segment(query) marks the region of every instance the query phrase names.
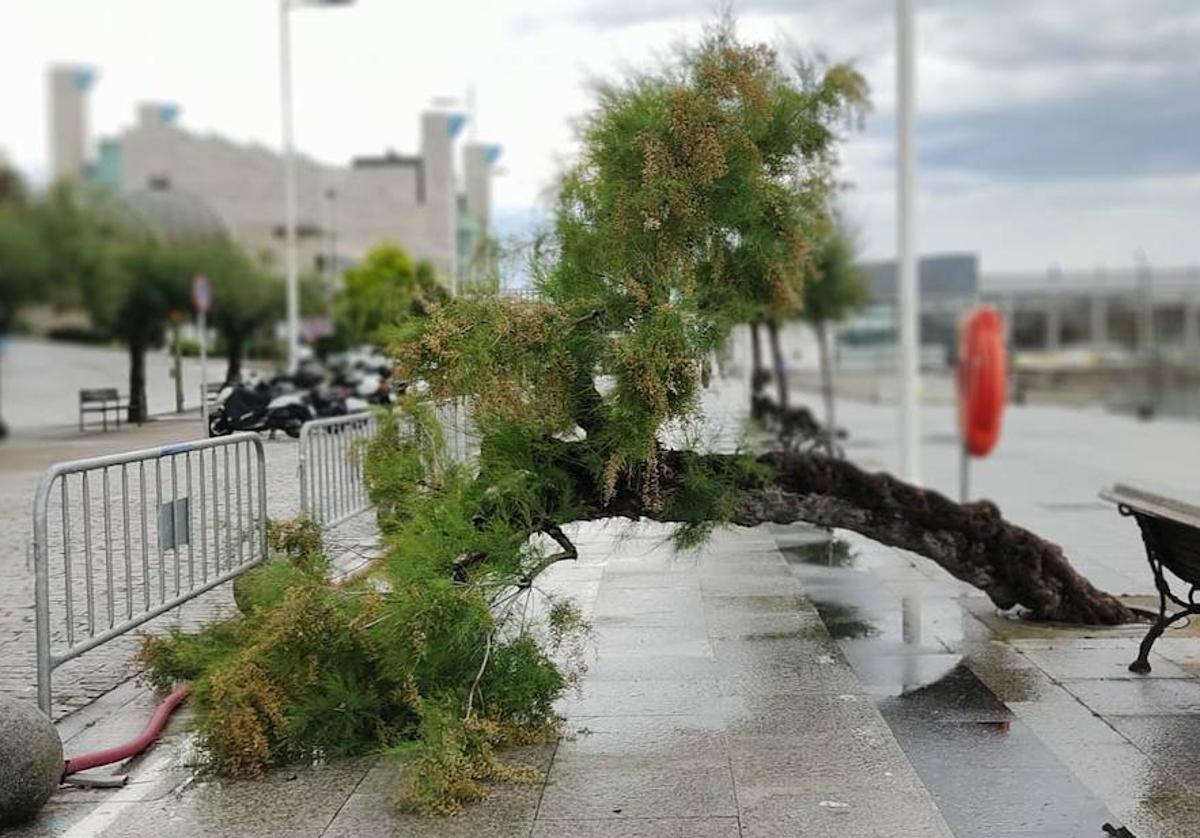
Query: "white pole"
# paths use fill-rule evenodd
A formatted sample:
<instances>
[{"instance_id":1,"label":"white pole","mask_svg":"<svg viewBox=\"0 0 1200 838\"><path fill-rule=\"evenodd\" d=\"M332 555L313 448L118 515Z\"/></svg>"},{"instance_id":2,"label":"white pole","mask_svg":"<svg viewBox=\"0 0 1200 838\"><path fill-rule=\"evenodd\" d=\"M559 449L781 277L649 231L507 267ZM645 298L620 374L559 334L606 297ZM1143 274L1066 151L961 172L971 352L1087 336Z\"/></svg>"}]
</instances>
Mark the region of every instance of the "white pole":
<instances>
[{"instance_id":1,"label":"white pole","mask_svg":"<svg viewBox=\"0 0 1200 838\"><path fill-rule=\"evenodd\" d=\"M919 425L920 421L918 399L920 384L918 361L919 342L917 269L915 253L915 174L914 109L915 90L913 0L896 0L897 64L897 135L898 157L897 196L897 238L900 406L899 426L902 476L910 482L920 483Z\"/></svg>"},{"instance_id":2,"label":"white pole","mask_svg":"<svg viewBox=\"0 0 1200 838\"><path fill-rule=\"evenodd\" d=\"M209 434L209 428L207 374L207 337L206 312L202 307L198 314L198 320L200 355L201 409L203 433L206 438Z\"/></svg>"},{"instance_id":3,"label":"white pole","mask_svg":"<svg viewBox=\"0 0 1200 838\"><path fill-rule=\"evenodd\" d=\"M280 0L280 58L282 135L284 166L284 221L288 348L288 372L295 372L299 364L299 289L296 224L296 178L293 142L292 89L289 12L290 8L289 0Z\"/></svg>"}]
</instances>

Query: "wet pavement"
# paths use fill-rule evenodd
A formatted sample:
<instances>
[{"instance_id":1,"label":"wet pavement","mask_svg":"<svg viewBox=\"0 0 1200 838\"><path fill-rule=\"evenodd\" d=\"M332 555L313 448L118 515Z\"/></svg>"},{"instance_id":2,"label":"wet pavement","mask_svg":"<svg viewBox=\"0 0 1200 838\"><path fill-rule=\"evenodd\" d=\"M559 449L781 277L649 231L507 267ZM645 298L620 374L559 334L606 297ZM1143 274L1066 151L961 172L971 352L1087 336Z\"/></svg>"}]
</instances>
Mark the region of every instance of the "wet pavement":
<instances>
[{"instance_id":1,"label":"wet pavement","mask_svg":"<svg viewBox=\"0 0 1200 838\"><path fill-rule=\"evenodd\" d=\"M394 802L403 768L383 758L348 760L321 767L276 771L263 783L214 780L197 771L181 719L165 743L131 767L135 783L117 792L71 790L58 795L35 824L12 835L141 836L384 835L473 836L700 836L952 836L928 791L785 564L769 531L720 533L701 551L677 556L666 542L666 527L590 524L571 528L581 559L550 570L542 591L571 593L595 625L594 658L582 689L561 703L567 726L559 743L511 755L543 769L542 783L497 787L491 799L452 819L421 819L399 813ZM78 719L65 731L69 753L119 731ZM145 695L112 696L109 711L131 718L149 711Z\"/></svg>"},{"instance_id":2,"label":"wet pavement","mask_svg":"<svg viewBox=\"0 0 1200 838\"><path fill-rule=\"evenodd\" d=\"M1200 792L1195 757L1200 747L1200 683L1192 676L1200 647L1193 628L1175 632L1156 645L1149 677L1127 671L1145 626L1094 629L1031 625L1000 615L980 593L952 579L926 561L873 543L851 533L826 534L799 528L775 528L775 535L788 564L956 836L1100 836L1102 824L1124 825L1140 838L1200 835Z\"/></svg>"},{"instance_id":3,"label":"wet pavement","mask_svg":"<svg viewBox=\"0 0 1200 838\"><path fill-rule=\"evenodd\" d=\"M970 620L955 598L971 595L956 584L935 579L905 578L918 572L900 559L889 563L890 552L864 542L853 546L846 540L826 540L826 533L811 533L811 541L787 532L781 538L788 563L869 693L957 838L1017 835L1058 836L1099 835L1102 824L1120 821L970 668L975 644L964 642L963 619Z\"/></svg>"},{"instance_id":4,"label":"wet pavement","mask_svg":"<svg viewBox=\"0 0 1200 838\"><path fill-rule=\"evenodd\" d=\"M264 784L216 781L195 770L181 719L167 743L132 766L133 784L121 792L63 792L34 827L15 835L249 835L791 836L1101 836L1104 822L1126 827L1138 838L1200 837L1200 625L1171 630L1156 646L1149 677L1128 673L1144 626L1097 629L1029 624L997 613L986 598L925 560L840 531L830 536L798 526L722 532L700 552L676 555L665 544L662 528L591 525L574 528L582 559L553 569L544 586L575 597L596 625L596 657L580 692L562 704L568 727L560 743L514 755L546 769L542 784L496 788L492 798L452 820L420 820L398 813L392 801L401 767L371 758L276 772ZM1000 449L975 469L976 495L994 498L1011 518L1063 544L1074 564L1103 587L1141 602L1154 591L1134 525L1094 498L1099 489L1118 480L1190 498L1194 427L1061 410L1013 410ZM104 742L150 711L147 695L128 683L62 723L70 752ZM888 467L894 458L894 410L847 402L840 413L854 431L847 453L867 466ZM950 411L926 411L927 482L946 491L957 483ZM728 440L741 431L730 421Z\"/></svg>"}]
</instances>

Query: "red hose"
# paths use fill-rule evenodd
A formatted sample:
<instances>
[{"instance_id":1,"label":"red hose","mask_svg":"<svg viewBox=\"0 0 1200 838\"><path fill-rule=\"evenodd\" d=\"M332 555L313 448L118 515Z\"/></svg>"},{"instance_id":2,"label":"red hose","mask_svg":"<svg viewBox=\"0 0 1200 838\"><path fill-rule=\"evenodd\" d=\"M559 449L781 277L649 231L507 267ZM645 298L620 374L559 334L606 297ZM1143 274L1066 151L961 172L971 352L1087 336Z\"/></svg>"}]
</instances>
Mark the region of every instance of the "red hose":
<instances>
[{"instance_id":1,"label":"red hose","mask_svg":"<svg viewBox=\"0 0 1200 838\"><path fill-rule=\"evenodd\" d=\"M170 715L179 704L183 702L190 692L191 684L184 684L173 691L159 706L142 732L134 739L124 744L104 750L87 753L67 759L64 764L64 776L69 775L92 768L118 762L139 754L152 744L166 723Z\"/></svg>"}]
</instances>

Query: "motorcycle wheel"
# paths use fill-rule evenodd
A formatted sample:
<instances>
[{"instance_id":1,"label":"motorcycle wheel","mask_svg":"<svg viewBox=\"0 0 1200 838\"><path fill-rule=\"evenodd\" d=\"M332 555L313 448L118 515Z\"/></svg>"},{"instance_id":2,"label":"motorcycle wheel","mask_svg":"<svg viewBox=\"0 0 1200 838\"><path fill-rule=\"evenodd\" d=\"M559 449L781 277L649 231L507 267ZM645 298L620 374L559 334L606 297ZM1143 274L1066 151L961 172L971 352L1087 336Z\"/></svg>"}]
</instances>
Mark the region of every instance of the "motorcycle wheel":
<instances>
[{"instance_id":1,"label":"motorcycle wheel","mask_svg":"<svg viewBox=\"0 0 1200 838\"><path fill-rule=\"evenodd\" d=\"M209 417L209 436L214 437L228 435L231 431L225 418L222 414L217 414Z\"/></svg>"},{"instance_id":2,"label":"motorcycle wheel","mask_svg":"<svg viewBox=\"0 0 1200 838\"><path fill-rule=\"evenodd\" d=\"M283 428L288 437L295 439L299 438L302 425L302 421L293 419L288 421Z\"/></svg>"}]
</instances>

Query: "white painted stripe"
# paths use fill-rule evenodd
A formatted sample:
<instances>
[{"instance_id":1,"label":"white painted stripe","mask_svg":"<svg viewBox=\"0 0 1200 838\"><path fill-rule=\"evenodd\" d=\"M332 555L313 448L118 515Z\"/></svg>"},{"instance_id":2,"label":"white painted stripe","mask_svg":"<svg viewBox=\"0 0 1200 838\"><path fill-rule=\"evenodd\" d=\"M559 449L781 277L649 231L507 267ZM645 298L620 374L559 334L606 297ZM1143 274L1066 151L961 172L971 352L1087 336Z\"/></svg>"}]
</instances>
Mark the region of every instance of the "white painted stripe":
<instances>
[{"instance_id":1,"label":"white painted stripe","mask_svg":"<svg viewBox=\"0 0 1200 838\"><path fill-rule=\"evenodd\" d=\"M100 835L122 814L129 810L132 805L141 801L148 790L150 781L157 778L172 763L176 756L174 749L164 748L139 769L136 783L127 785L114 793L59 837L62 838L94 838Z\"/></svg>"}]
</instances>

